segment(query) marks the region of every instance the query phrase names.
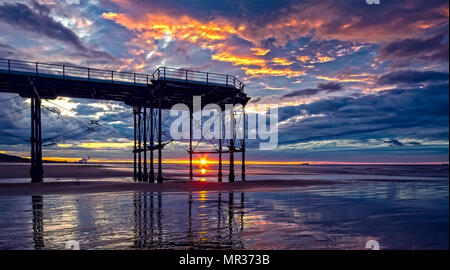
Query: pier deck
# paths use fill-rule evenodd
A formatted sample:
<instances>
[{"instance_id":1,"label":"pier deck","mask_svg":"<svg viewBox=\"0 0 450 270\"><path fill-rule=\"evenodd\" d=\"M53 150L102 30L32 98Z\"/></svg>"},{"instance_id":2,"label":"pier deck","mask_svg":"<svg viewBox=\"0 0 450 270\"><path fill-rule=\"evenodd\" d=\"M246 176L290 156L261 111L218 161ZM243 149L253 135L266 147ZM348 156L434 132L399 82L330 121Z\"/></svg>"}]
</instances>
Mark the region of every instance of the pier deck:
<instances>
[{"instance_id":1,"label":"pier deck","mask_svg":"<svg viewBox=\"0 0 450 270\"><path fill-rule=\"evenodd\" d=\"M31 173L32 182L43 182L41 123L41 99L54 99L58 97L83 98L97 100L119 101L133 107L135 133L134 138L135 145L133 149L134 157L134 174L137 181L154 181L153 162L153 150L158 152L158 167L157 178L158 182L162 182L162 150L166 143L162 141L161 110L168 109L178 103L184 103L191 109L194 96L202 96L202 106L210 103L217 104L223 109L225 104L242 104L244 107L250 98L244 93L244 85L236 76L182 69L177 69L166 67L159 67L151 74L106 70L68 65L52 64L6 59L0 59L0 92L16 93L25 98L31 98ZM234 160L234 152L242 152L242 162L243 168L245 163L245 141L239 149L234 146L235 138L229 140L228 150L222 150L223 139L219 140L219 150L213 152L219 154L220 163L219 176L219 182L222 178L221 165L222 152L230 155L230 160ZM192 147L192 135L189 149L190 163L190 178L193 178L192 165L192 155L196 153ZM230 162L229 182L234 182L234 162ZM150 171L147 170L147 152L150 152ZM190 129L192 134L192 108L191 111L191 122ZM241 178L245 179L244 170ZM157 134L153 134L155 129Z\"/></svg>"}]
</instances>

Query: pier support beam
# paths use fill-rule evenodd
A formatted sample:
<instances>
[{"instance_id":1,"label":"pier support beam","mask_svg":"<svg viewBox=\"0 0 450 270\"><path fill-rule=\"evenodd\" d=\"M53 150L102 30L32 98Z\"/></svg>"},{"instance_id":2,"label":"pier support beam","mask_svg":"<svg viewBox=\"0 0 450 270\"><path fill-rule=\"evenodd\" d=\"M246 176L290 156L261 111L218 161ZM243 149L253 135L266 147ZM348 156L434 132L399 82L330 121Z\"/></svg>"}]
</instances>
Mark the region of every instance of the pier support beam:
<instances>
[{"instance_id":1,"label":"pier support beam","mask_svg":"<svg viewBox=\"0 0 450 270\"><path fill-rule=\"evenodd\" d=\"M30 137L31 145L31 163L30 174L32 183L36 183L43 182L43 173L44 173L42 161L42 148L41 125L41 100L35 88L33 94L31 98L31 139Z\"/></svg>"},{"instance_id":2,"label":"pier support beam","mask_svg":"<svg viewBox=\"0 0 450 270\"><path fill-rule=\"evenodd\" d=\"M138 180L139 182L142 181L142 157L141 153L142 149L141 132L141 125L142 111L142 107L139 107L138 112Z\"/></svg>"},{"instance_id":3,"label":"pier support beam","mask_svg":"<svg viewBox=\"0 0 450 270\"><path fill-rule=\"evenodd\" d=\"M134 126L134 146L133 150L134 160L134 172L133 177L135 182L137 179L137 108L135 107L133 108Z\"/></svg>"},{"instance_id":4,"label":"pier support beam","mask_svg":"<svg viewBox=\"0 0 450 270\"><path fill-rule=\"evenodd\" d=\"M219 153L218 170L218 182L222 182L222 147L223 129L223 125L222 123L223 119L223 115L221 111L220 115L221 117L220 122L220 126L219 143Z\"/></svg>"},{"instance_id":5,"label":"pier support beam","mask_svg":"<svg viewBox=\"0 0 450 270\"><path fill-rule=\"evenodd\" d=\"M150 176L149 174L150 179L149 181L153 183L155 182L154 173L154 130L154 110L153 105L151 105L150 110Z\"/></svg>"},{"instance_id":6,"label":"pier support beam","mask_svg":"<svg viewBox=\"0 0 450 270\"><path fill-rule=\"evenodd\" d=\"M231 109L230 118L230 131L229 150L230 154L229 163L229 182L234 182L235 178L234 171L234 155L235 147L234 142L235 144L234 137L234 125L235 125L234 121L235 121L234 115L234 111L235 110Z\"/></svg>"},{"instance_id":7,"label":"pier support beam","mask_svg":"<svg viewBox=\"0 0 450 270\"><path fill-rule=\"evenodd\" d=\"M190 163L189 164L189 177L191 181L193 178L193 151L192 146L193 128L193 109L192 107L189 113L190 124L189 127L189 159Z\"/></svg>"},{"instance_id":8,"label":"pier support beam","mask_svg":"<svg viewBox=\"0 0 450 270\"><path fill-rule=\"evenodd\" d=\"M147 163L147 135L148 137L147 130L147 110L144 104L143 111L143 149L144 153L143 176L143 180L144 182L148 182Z\"/></svg>"},{"instance_id":9,"label":"pier support beam","mask_svg":"<svg viewBox=\"0 0 450 270\"><path fill-rule=\"evenodd\" d=\"M222 139L219 139L219 154L218 171L218 182L222 182Z\"/></svg>"},{"instance_id":10,"label":"pier support beam","mask_svg":"<svg viewBox=\"0 0 450 270\"><path fill-rule=\"evenodd\" d=\"M242 110L242 125L243 129L242 134L241 148L242 154L242 161L241 159L242 164L241 173L241 177L242 181L245 181L245 150L246 152L245 145L245 134L246 134L245 130L246 126L245 113L245 106L243 106Z\"/></svg>"},{"instance_id":11,"label":"pier support beam","mask_svg":"<svg viewBox=\"0 0 450 270\"><path fill-rule=\"evenodd\" d=\"M162 115L161 117L162 111L162 103L160 94L159 93L158 100L158 176L157 181L158 183L162 183L163 182L162 171L162 146Z\"/></svg>"}]
</instances>

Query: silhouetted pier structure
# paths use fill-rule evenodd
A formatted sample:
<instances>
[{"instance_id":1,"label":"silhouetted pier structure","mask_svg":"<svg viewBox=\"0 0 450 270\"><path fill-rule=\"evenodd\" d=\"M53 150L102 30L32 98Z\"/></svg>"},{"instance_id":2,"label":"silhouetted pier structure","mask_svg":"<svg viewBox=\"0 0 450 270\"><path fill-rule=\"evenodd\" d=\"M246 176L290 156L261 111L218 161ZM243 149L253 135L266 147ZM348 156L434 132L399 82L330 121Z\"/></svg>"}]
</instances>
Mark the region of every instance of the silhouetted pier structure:
<instances>
[{"instance_id":1,"label":"silhouetted pier structure","mask_svg":"<svg viewBox=\"0 0 450 270\"><path fill-rule=\"evenodd\" d=\"M190 159L190 179L193 179L193 154L219 154L218 180L222 182L222 154L229 153L229 181L234 182L234 152L242 152L242 179L245 180L245 135L241 140L240 149L235 146L236 137L232 128L232 135L228 141L228 149L223 149L224 136L219 139L219 147L211 151L197 151L192 147L193 133L193 96L202 96L202 104L216 104L225 111L225 104L241 104L244 108L250 98L244 93L244 84L234 76L213 73L163 67L158 68L153 74L143 74L64 65L51 64L5 59L0 59L0 92L17 93L22 97L31 99L31 166L30 173L32 182L42 182L44 172L42 162L41 100L61 97L80 98L115 101L120 101L133 107L134 123L134 177L136 181L151 182L163 182L162 161L162 150L170 141L163 142L162 119L162 110L169 109L174 105L180 103L187 105L190 109L190 133L188 154ZM154 171L154 151L157 151L158 161L157 172ZM243 122L245 126L245 109L243 109ZM232 112L232 127L236 121Z\"/></svg>"}]
</instances>

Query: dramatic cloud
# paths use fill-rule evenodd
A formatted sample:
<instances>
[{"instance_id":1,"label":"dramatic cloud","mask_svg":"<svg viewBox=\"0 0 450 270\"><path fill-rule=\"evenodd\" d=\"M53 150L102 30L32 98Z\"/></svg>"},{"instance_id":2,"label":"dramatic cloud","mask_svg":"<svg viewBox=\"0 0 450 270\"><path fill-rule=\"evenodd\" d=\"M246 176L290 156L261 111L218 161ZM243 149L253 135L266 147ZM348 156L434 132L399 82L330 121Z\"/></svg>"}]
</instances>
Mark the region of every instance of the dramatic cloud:
<instances>
[{"instance_id":1,"label":"dramatic cloud","mask_svg":"<svg viewBox=\"0 0 450 270\"><path fill-rule=\"evenodd\" d=\"M321 83L318 85L318 89L331 91L335 91L340 90L342 89L342 85L339 83L334 82L330 82L328 83Z\"/></svg>"},{"instance_id":2,"label":"dramatic cloud","mask_svg":"<svg viewBox=\"0 0 450 270\"><path fill-rule=\"evenodd\" d=\"M441 61L448 62L449 58L449 43L444 41L445 37L448 36L448 32L446 33L442 33L430 38L414 38L406 39L399 41L392 42L385 45L380 49L380 57L383 59L390 59L397 60L410 61L414 59L425 60Z\"/></svg>"},{"instance_id":3,"label":"dramatic cloud","mask_svg":"<svg viewBox=\"0 0 450 270\"><path fill-rule=\"evenodd\" d=\"M87 49L82 44L78 37L69 29L68 29L48 16L48 10L38 9L37 13L30 8L30 7L24 4L18 3L10 4L6 3L0 6L0 20L13 26L20 27L29 31L40 33L57 40L69 43L78 49L83 50Z\"/></svg>"},{"instance_id":4,"label":"dramatic cloud","mask_svg":"<svg viewBox=\"0 0 450 270\"><path fill-rule=\"evenodd\" d=\"M352 160L352 155L363 156L369 161L448 160L448 38L449 1L392 0L369 6L364 0L337 1L333 0L305 1L301 0L211 1L168 0L164 1L122 0L82 1L76 5L70 5L67 1L9 0L0 3L0 57L87 66L112 70L127 70L151 74L159 65L235 75L246 84L245 91L251 98L248 109L257 104L277 104L279 108L280 149L271 152L270 158ZM121 103L75 99L57 99L55 103L74 112L69 112L49 103L44 103L46 155L81 156L90 151L92 157L130 159L129 143L133 136L131 108ZM26 155L28 151L29 123L28 101L20 98L0 102L0 151L9 151ZM184 158L185 150L171 144L165 157ZM249 141L248 159L257 159L263 155L252 148L256 142ZM163 127L170 126L171 118L166 117ZM12 95L0 93L0 101Z\"/></svg>"},{"instance_id":5,"label":"dramatic cloud","mask_svg":"<svg viewBox=\"0 0 450 270\"><path fill-rule=\"evenodd\" d=\"M405 70L402 71L398 71L390 73L383 75L378 79L377 84L382 85L388 85L404 83L407 84L419 83L436 82L449 81L449 73L432 71Z\"/></svg>"},{"instance_id":6,"label":"dramatic cloud","mask_svg":"<svg viewBox=\"0 0 450 270\"><path fill-rule=\"evenodd\" d=\"M6 44L4 44L0 43L0 58L4 58L5 59L10 57L14 55L15 53L15 49L13 47Z\"/></svg>"},{"instance_id":7,"label":"dramatic cloud","mask_svg":"<svg viewBox=\"0 0 450 270\"><path fill-rule=\"evenodd\" d=\"M390 144L390 146L395 146L393 147L399 146L403 146L404 144L399 141L395 139L390 139L392 140L384 140L384 142Z\"/></svg>"},{"instance_id":8,"label":"dramatic cloud","mask_svg":"<svg viewBox=\"0 0 450 270\"><path fill-rule=\"evenodd\" d=\"M328 83L320 83L317 87L316 89L306 89L296 90L289 93L283 95L282 98L303 97L316 95L320 93L328 93L335 92L341 90L342 90L342 85L339 83L334 82L330 82Z\"/></svg>"},{"instance_id":9,"label":"dramatic cloud","mask_svg":"<svg viewBox=\"0 0 450 270\"><path fill-rule=\"evenodd\" d=\"M337 139L355 139L359 140L391 138L397 139L434 140L446 141L448 137L448 96L448 84L443 84L410 90L397 89L353 98L345 97L336 97L298 106L281 108L281 123L279 128L281 132L280 143L285 144L322 140Z\"/></svg>"},{"instance_id":10,"label":"dramatic cloud","mask_svg":"<svg viewBox=\"0 0 450 270\"><path fill-rule=\"evenodd\" d=\"M41 34L49 38L57 40L71 45L76 49L81 52L92 57L112 58L112 56L107 53L86 47L74 32L66 27L61 23L56 21L49 15L50 9L43 5L38 4L37 2L33 1L33 9L27 5L20 3L5 3L0 6L0 21L8 24L14 27L20 28L31 32Z\"/></svg>"}]
</instances>

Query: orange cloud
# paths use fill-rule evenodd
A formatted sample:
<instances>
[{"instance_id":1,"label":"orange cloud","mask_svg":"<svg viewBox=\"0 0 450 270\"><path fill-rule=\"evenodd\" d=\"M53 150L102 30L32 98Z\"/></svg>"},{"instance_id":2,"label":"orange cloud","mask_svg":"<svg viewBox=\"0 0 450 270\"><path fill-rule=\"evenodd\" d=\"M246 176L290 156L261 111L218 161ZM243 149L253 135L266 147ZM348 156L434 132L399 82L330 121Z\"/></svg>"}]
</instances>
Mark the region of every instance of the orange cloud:
<instances>
[{"instance_id":1,"label":"orange cloud","mask_svg":"<svg viewBox=\"0 0 450 270\"><path fill-rule=\"evenodd\" d=\"M216 41L224 40L233 34L236 34L238 30L228 22L224 20L217 20L204 23L192 18L188 16L175 17L162 14L152 14L148 13L140 18L132 18L125 14L119 14L111 12L101 14L103 18L115 21L115 22L124 26L128 29L141 32L142 37L149 39L160 39L167 35L179 40L183 40L198 44L202 46L207 46Z\"/></svg>"},{"instance_id":2,"label":"orange cloud","mask_svg":"<svg viewBox=\"0 0 450 270\"><path fill-rule=\"evenodd\" d=\"M64 148L68 148L73 146L73 144L57 144L58 147Z\"/></svg>"},{"instance_id":3,"label":"orange cloud","mask_svg":"<svg viewBox=\"0 0 450 270\"><path fill-rule=\"evenodd\" d=\"M333 61L334 59L335 58L324 56L320 56L317 58L317 62L321 63L330 62L328 61Z\"/></svg>"},{"instance_id":4,"label":"orange cloud","mask_svg":"<svg viewBox=\"0 0 450 270\"><path fill-rule=\"evenodd\" d=\"M265 66L266 63L264 59L249 57L233 55L232 53L226 51L224 52L217 53L211 56L213 60L216 60L224 62L230 62L234 65L254 65Z\"/></svg>"},{"instance_id":5,"label":"orange cloud","mask_svg":"<svg viewBox=\"0 0 450 270\"><path fill-rule=\"evenodd\" d=\"M293 62L288 60L284 58L273 58L272 61L273 62L276 64L280 65L285 66L291 65Z\"/></svg>"},{"instance_id":6,"label":"orange cloud","mask_svg":"<svg viewBox=\"0 0 450 270\"><path fill-rule=\"evenodd\" d=\"M259 56L263 56L267 54L270 50L270 49L254 48L249 49L255 53L252 54Z\"/></svg>"},{"instance_id":7,"label":"orange cloud","mask_svg":"<svg viewBox=\"0 0 450 270\"><path fill-rule=\"evenodd\" d=\"M320 55L322 54L318 53L317 52L316 59L315 61L311 61L311 63L323 63L335 60L336 59L331 57Z\"/></svg>"},{"instance_id":8,"label":"orange cloud","mask_svg":"<svg viewBox=\"0 0 450 270\"><path fill-rule=\"evenodd\" d=\"M348 74L340 75L336 77L318 76L315 77L318 79L329 81L346 82L361 82L369 84L373 84L374 83L376 78L374 76L367 73L362 73L360 74Z\"/></svg>"},{"instance_id":9,"label":"orange cloud","mask_svg":"<svg viewBox=\"0 0 450 270\"><path fill-rule=\"evenodd\" d=\"M308 62L312 59L308 56L300 56L296 58L298 59L298 60L304 63Z\"/></svg>"},{"instance_id":10,"label":"orange cloud","mask_svg":"<svg viewBox=\"0 0 450 270\"><path fill-rule=\"evenodd\" d=\"M232 36L237 35L247 40L252 40L247 34L253 30L242 25L236 26L232 23L224 19L216 19L206 22L202 22L188 16L175 17L162 14L152 14L148 13L140 17L132 17L125 14L121 14L110 12L101 14L103 18L110 20L122 25L128 29L136 32L137 38L133 40L133 44L142 48L133 50L134 55L143 55L142 49L155 51L156 49L153 43L154 39L172 39L190 42L213 51L211 56L212 60L227 62L231 63L236 66L241 66L245 73L253 77L260 76L281 76L294 77L303 75L305 72L288 69L274 69L267 66L270 63L285 66L291 65L293 62L283 58L275 58L268 62L264 59L255 56L264 56L271 50L253 47L249 49L249 54L255 55L236 54L232 52L235 48L227 46L223 42ZM137 69L141 69L146 66L141 62L137 63L133 63ZM292 26L298 23L290 19L285 25ZM261 68L248 68L245 66L258 66Z\"/></svg>"},{"instance_id":11,"label":"orange cloud","mask_svg":"<svg viewBox=\"0 0 450 270\"><path fill-rule=\"evenodd\" d=\"M245 70L245 73L250 76L254 77L259 76L285 76L289 78L292 77L297 77L305 74L304 73L303 71L296 71L289 69L275 69L263 67L261 68L250 68L244 67L241 69Z\"/></svg>"},{"instance_id":12,"label":"orange cloud","mask_svg":"<svg viewBox=\"0 0 450 270\"><path fill-rule=\"evenodd\" d=\"M133 143L129 142L123 143L103 142L86 142L78 145L78 147L87 148L92 148L96 149L101 148L113 148L118 149L125 148L129 148L133 146Z\"/></svg>"}]
</instances>

